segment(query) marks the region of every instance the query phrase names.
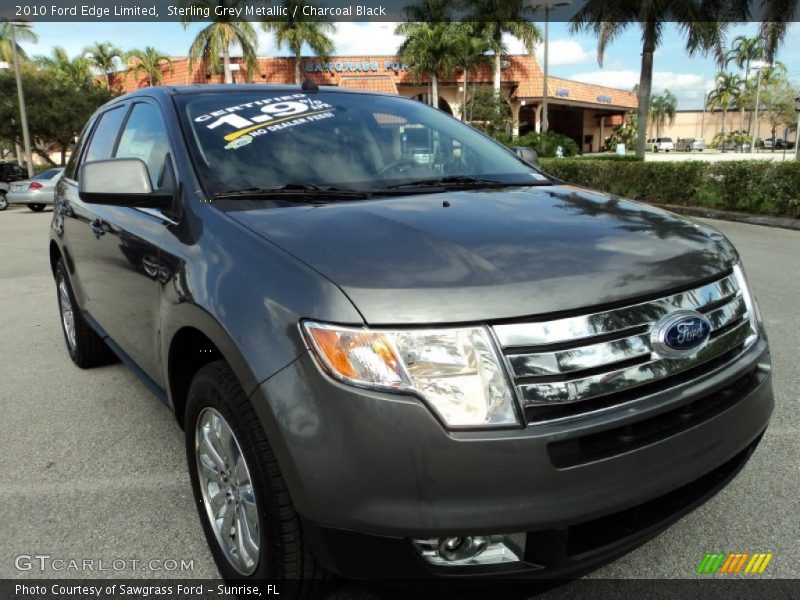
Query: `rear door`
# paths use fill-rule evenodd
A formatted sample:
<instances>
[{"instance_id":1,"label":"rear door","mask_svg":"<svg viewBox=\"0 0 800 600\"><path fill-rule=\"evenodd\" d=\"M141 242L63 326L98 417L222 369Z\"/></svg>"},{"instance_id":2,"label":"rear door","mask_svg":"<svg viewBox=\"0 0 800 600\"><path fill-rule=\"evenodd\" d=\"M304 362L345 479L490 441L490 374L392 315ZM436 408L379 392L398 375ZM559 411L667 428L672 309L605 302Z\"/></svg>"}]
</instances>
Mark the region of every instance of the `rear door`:
<instances>
[{"instance_id":1,"label":"rear door","mask_svg":"<svg viewBox=\"0 0 800 600\"><path fill-rule=\"evenodd\" d=\"M78 180L70 186L70 201L77 209L72 244L82 289L85 296L84 308L117 345L157 384L163 388L163 381L158 353L160 278L159 247L169 220L156 210L83 203L78 196ZM139 157L147 164L154 190L158 189L174 191L170 150L161 109L157 104L142 100L125 107L122 119L114 118L115 127L105 127L102 118L92 135L82 163L110 158Z\"/></svg>"}]
</instances>

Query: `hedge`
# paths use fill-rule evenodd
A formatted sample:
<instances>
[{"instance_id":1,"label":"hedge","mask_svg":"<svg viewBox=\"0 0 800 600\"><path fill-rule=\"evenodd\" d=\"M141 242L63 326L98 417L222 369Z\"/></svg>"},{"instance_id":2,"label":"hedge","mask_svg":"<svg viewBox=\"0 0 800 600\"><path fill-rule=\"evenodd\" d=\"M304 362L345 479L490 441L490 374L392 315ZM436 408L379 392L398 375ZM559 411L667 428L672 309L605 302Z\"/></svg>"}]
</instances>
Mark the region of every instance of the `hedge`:
<instances>
[{"instance_id":1,"label":"hedge","mask_svg":"<svg viewBox=\"0 0 800 600\"><path fill-rule=\"evenodd\" d=\"M514 146L520 146L532 148L536 150L539 157L556 157L558 147L562 148L563 156L568 157L577 156L580 152L578 146L573 139L567 136L553 132L549 131L542 133L530 132L514 139L507 145Z\"/></svg>"},{"instance_id":2,"label":"hedge","mask_svg":"<svg viewBox=\"0 0 800 600\"><path fill-rule=\"evenodd\" d=\"M542 159L541 164L544 171L564 181L645 202L708 207L762 214L800 217L800 162L746 161L705 162L701 161L667 162L612 161L577 159Z\"/></svg>"}]
</instances>

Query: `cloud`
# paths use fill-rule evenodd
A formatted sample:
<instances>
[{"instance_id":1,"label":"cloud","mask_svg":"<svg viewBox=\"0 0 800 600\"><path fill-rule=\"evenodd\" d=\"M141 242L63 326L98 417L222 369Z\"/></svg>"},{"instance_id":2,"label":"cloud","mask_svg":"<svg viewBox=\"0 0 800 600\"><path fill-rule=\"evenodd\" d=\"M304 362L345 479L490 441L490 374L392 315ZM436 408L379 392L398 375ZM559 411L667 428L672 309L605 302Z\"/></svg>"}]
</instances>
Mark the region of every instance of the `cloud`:
<instances>
[{"instance_id":1,"label":"cloud","mask_svg":"<svg viewBox=\"0 0 800 600\"><path fill-rule=\"evenodd\" d=\"M394 55L404 38L393 33L398 23L392 22L369 23L341 22L337 24L337 31L334 37L337 55Z\"/></svg>"},{"instance_id":2,"label":"cloud","mask_svg":"<svg viewBox=\"0 0 800 600\"><path fill-rule=\"evenodd\" d=\"M561 66L581 64L590 62L596 60L596 52L593 50L587 50L577 41L566 39L551 39L549 43L549 66ZM527 54L525 47L521 41L507 34L504 34L503 41L509 54ZM537 44L535 52L538 62L542 62L544 53L543 44Z\"/></svg>"},{"instance_id":3,"label":"cloud","mask_svg":"<svg viewBox=\"0 0 800 600\"><path fill-rule=\"evenodd\" d=\"M669 89L678 99L678 109L698 108L702 106L704 95L709 88L710 82L703 76L693 73L681 73L655 70L653 76L653 93L659 93L665 89ZM589 72L576 73L570 77L574 80L617 88L631 90L639 81L639 72L634 70L624 70L605 69Z\"/></svg>"},{"instance_id":4,"label":"cloud","mask_svg":"<svg viewBox=\"0 0 800 600\"><path fill-rule=\"evenodd\" d=\"M549 66L559 66L574 65L592 62L596 60L596 51L584 49L581 44L573 40L559 39L549 41L549 51L548 62ZM543 45L539 44L536 50L536 56L540 63L543 61L544 50Z\"/></svg>"},{"instance_id":5,"label":"cloud","mask_svg":"<svg viewBox=\"0 0 800 600\"><path fill-rule=\"evenodd\" d=\"M360 23L356 22L337 22L336 31L332 36L335 46L335 54L340 56L355 55L394 55L404 38L393 33L398 23L390 22ZM270 33L259 32L259 54L270 56L284 56L290 54L286 47L278 51L275 45L274 35ZM309 48L304 48L304 54L310 54Z\"/></svg>"}]
</instances>

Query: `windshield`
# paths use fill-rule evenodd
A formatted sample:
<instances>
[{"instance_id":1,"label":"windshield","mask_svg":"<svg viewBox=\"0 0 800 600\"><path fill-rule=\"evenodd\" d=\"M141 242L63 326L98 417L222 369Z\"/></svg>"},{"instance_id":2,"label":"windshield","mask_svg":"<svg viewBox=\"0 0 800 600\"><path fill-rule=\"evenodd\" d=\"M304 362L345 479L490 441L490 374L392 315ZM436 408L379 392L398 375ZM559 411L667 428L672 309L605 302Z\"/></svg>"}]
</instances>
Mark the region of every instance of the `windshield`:
<instances>
[{"instance_id":1,"label":"windshield","mask_svg":"<svg viewBox=\"0 0 800 600\"><path fill-rule=\"evenodd\" d=\"M548 183L548 179L498 144L443 113L417 101L395 97L329 92L253 91L226 93L204 93L177 97L189 130L190 146L201 177L210 193L218 194L226 191L299 185L309 185L361 190L370 190L417 181L457 177L486 179L511 185Z\"/></svg>"}]
</instances>

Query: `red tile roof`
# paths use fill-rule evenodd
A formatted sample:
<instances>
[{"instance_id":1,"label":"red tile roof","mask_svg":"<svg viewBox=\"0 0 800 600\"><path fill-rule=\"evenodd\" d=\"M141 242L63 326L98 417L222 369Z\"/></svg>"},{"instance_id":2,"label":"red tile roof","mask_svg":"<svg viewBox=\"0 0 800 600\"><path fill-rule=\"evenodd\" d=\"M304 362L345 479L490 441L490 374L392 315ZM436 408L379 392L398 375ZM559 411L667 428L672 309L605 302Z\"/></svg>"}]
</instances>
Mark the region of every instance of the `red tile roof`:
<instances>
[{"instance_id":1,"label":"red tile roof","mask_svg":"<svg viewBox=\"0 0 800 600\"><path fill-rule=\"evenodd\" d=\"M333 57L324 65L317 57L302 57L301 74L321 84L340 85L344 87L391 93L398 93L398 86L427 84L428 77L415 78L411 71L392 56L354 56L350 57ZM598 105L607 105L632 109L637 107L636 95L628 91L554 77L548 77L548 95L556 102L563 100ZM534 56L526 55L511 55L504 58L502 77L503 86L511 89L512 98L541 99L543 88L543 74ZM163 85L182 85L196 83L221 83L224 79L222 75L211 76L201 62L196 62L190 71L187 57L172 57L172 66L163 68ZM253 82L276 83L294 83L294 57L267 57L258 59L258 72L253 75ZM133 70L117 74L117 84L124 92L148 85L145 76L135 77ZM487 85L493 81L492 64L488 60L469 76L470 80ZM448 77L442 77L442 83L455 84L461 81L462 73L457 71ZM234 72L235 81L245 81L243 72Z\"/></svg>"},{"instance_id":2,"label":"red tile roof","mask_svg":"<svg viewBox=\"0 0 800 600\"><path fill-rule=\"evenodd\" d=\"M348 88L358 89L379 92L397 94L398 92L397 87L392 78L387 75L381 75L369 76L345 76L340 79L340 86Z\"/></svg>"}]
</instances>

